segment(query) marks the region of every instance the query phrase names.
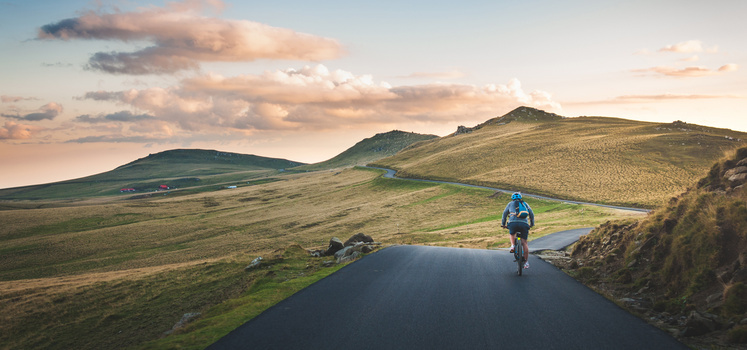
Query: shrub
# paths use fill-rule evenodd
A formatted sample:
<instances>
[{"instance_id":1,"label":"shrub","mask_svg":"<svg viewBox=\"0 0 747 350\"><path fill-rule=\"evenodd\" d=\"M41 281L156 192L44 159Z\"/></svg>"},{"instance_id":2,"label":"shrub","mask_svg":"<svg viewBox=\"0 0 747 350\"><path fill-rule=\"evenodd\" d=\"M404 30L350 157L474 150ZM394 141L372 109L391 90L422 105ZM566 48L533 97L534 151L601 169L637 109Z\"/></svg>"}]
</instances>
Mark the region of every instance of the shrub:
<instances>
[{"instance_id":1,"label":"shrub","mask_svg":"<svg viewBox=\"0 0 747 350\"><path fill-rule=\"evenodd\" d=\"M726 290L724 299L723 310L724 315L739 315L744 314L747 310L747 285L741 282L740 282L733 285Z\"/></svg>"},{"instance_id":2,"label":"shrub","mask_svg":"<svg viewBox=\"0 0 747 350\"><path fill-rule=\"evenodd\" d=\"M747 325L741 325L735 327L728 332L728 342L738 344L743 344L747 343Z\"/></svg>"}]
</instances>

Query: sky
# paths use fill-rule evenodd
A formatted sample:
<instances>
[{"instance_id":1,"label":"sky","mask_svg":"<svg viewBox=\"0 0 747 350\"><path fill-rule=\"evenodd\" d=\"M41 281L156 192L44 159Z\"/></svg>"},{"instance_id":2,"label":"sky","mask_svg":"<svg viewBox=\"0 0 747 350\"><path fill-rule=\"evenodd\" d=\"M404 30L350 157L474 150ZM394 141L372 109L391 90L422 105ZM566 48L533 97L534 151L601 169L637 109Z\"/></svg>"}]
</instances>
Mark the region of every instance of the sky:
<instances>
[{"instance_id":1,"label":"sky","mask_svg":"<svg viewBox=\"0 0 747 350\"><path fill-rule=\"evenodd\" d=\"M492 0L303 1L293 0L255 1L188 0L184 1L91 0L0 0L0 188L47 183L105 172L149 154L177 148L211 149L313 163L331 158L365 138L393 130L446 136L460 125L473 126L524 105L570 117L605 116L655 122L685 122L747 132L747 0L690 1Z\"/></svg>"}]
</instances>

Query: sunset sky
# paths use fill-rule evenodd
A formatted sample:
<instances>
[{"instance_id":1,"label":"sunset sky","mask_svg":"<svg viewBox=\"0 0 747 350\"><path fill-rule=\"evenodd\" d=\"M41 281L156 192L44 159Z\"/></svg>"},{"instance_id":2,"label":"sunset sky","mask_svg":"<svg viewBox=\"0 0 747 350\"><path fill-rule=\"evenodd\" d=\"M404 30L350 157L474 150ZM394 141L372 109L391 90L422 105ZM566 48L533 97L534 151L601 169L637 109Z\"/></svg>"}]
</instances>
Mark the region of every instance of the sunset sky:
<instances>
[{"instance_id":1,"label":"sunset sky","mask_svg":"<svg viewBox=\"0 0 747 350\"><path fill-rule=\"evenodd\" d=\"M605 116L659 122L680 121L747 132L747 1L547 1L420 1L297 1L231 1L0 0L0 189L82 177L109 170L152 153L178 148L201 148L281 158L310 163L329 159L366 137L393 129L445 136L461 125L472 126L526 104L568 117Z\"/></svg>"}]
</instances>

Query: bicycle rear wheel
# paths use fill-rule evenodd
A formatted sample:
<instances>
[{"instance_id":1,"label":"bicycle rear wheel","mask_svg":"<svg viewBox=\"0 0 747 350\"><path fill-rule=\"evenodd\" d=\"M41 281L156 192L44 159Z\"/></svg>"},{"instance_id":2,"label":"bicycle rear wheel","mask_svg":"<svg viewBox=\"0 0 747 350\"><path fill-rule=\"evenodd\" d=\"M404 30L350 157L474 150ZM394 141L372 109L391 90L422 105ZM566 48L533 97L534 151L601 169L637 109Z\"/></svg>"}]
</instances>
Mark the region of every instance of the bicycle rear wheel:
<instances>
[{"instance_id":1,"label":"bicycle rear wheel","mask_svg":"<svg viewBox=\"0 0 747 350\"><path fill-rule=\"evenodd\" d=\"M523 271L524 259L524 255L523 248L522 244L520 240L517 240L516 246L515 249L515 256L518 268L517 271L518 276L522 276Z\"/></svg>"}]
</instances>

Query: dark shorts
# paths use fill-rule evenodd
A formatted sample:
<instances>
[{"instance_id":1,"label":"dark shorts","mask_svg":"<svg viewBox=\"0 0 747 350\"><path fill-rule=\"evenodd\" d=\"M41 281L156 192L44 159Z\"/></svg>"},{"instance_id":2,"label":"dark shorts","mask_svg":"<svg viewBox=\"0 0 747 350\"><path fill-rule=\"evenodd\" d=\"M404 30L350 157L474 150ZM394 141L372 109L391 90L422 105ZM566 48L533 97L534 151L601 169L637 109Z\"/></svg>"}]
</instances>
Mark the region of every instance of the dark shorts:
<instances>
[{"instance_id":1,"label":"dark shorts","mask_svg":"<svg viewBox=\"0 0 747 350\"><path fill-rule=\"evenodd\" d=\"M528 224L521 222L512 222L507 225L507 226L511 235L518 234L521 239L528 240L529 228L530 228Z\"/></svg>"}]
</instances>

